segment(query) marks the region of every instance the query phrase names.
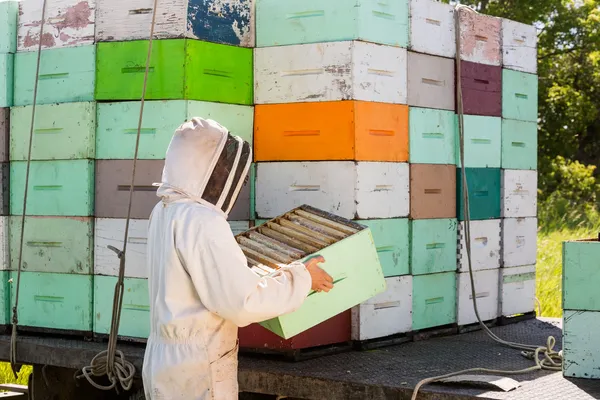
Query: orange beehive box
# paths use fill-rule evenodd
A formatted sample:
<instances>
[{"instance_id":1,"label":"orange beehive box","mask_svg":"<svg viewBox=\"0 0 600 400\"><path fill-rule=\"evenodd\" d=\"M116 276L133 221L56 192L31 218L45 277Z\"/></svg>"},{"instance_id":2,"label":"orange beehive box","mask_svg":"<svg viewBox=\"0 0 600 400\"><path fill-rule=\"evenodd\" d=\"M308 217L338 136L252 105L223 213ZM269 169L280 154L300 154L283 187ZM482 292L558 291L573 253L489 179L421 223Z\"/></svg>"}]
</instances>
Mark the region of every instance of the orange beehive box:
<instances>
[{"instance_id":1,"label":"orange beehive box","mask_svg":"<svg viewBox=\"0 0 600 400\"><path fill-rule=\"evenodd\" d=\"M340 160L406 162L408 158L408 106L404 105L358 101L336 101L328 102L300 103L261 105L255 105L254 145L255 161L323 161Z\"/></svg>"}]
</instances>

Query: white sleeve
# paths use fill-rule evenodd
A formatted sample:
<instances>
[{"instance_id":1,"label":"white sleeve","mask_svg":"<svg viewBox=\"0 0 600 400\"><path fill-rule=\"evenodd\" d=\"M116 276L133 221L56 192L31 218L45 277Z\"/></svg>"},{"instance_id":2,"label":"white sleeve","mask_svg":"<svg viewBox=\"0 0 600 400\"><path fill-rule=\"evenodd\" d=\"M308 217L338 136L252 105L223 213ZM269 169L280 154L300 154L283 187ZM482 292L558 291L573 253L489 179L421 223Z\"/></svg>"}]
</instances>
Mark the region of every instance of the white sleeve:
<instances>
[{"instance_id":1,"label":"white sleeve","mask_svg":"<svg viewBox=\"0 0 600 400\"><path fill-rule=\"evenodd\" d=\"M227 222L219 217L211 220L209 224L202 226L193 223L182 226L183 231L177 240L177 247L200 298L205 308L240 327L260 322L292 312L301 306L310 291L312 284L310 275L302 263L295 262L282 269L281 273L273 277L260 277L248 267L246 258L236 241Z\"/></svg>"}]
</instances>

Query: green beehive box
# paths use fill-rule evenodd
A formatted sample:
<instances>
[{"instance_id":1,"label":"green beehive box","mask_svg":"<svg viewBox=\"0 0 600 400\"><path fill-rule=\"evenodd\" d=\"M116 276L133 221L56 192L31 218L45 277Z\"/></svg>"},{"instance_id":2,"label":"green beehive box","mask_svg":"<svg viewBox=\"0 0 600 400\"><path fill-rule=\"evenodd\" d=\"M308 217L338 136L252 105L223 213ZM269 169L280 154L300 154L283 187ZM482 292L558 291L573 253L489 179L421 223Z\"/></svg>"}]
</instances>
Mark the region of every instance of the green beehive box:
<instances>
[{"instance_id":1,"label":"green beehive box","mask_svg":"<svg viewBox=\"0 0 600 400\"><path fill-rule=\"evenodd\" d=\"M501 215L501 170L498 168L466 168L466 176L468 188L470 215L471 220L499 219ZM464 220L463 200L462 169L457 167L457 212L459 222Z\"/></svg>"},{"instance_id":2,"label":"green beehive box","mask_svg":"<svg viewBox=\"0 0 600 400\"><path fill-rule=\"evenodd\" d=\"M94 231L93 218L53 217L25 217L25 232L23 240L23 270L30 272L39 272L73 274L93 274L93 245ZM17 270L20 245L22 217L13 215L10 219L10 244L11 270Z\"/></svg>"},{"instance_id":3,"label":"green beehive box","mask_svg":"<svg viewBox=\"0 0 600 400\"><path fill-rule=\"evenodd\" d=\"M96 109L96 102L80 102L76 103L48 104L36 106L36 111L31 160L54 160L93 159L95 155ZM29 144L31 117L33 106L11 107L10 160L27 160Z\"/></svg>"},{"instance_id":4,"label":"green beehive box","mask_svg":"<svg viewBox=\"0 0 600 400\"><path fill-rule=\"evenodd\" d=\"M538 142L537 122L531 122L503 119L502 124L502 160L501 165L502 169L527 170L537 170Z\"/></svg>"},{"instance_id":5,"label":"green beehive box","mask_svg":"<svg viewBox=\"0 0 600 400\"><path fill-rule=\"evenodd\" d=\"M456 154L456 139L458 134L457 127L457 117L455 113L451 111L433 109L410 107L409 124L410 163L456 165L457 161Z\"/></svg>"},{"instance_id":6,"label":"green beehive box","mask_svg":"<svg viewBox=\"0 0 600 400\"><path fill-rule=\"evenodd\" d=\"M13 71L14 63L13 65L14 58L14 54L0 54L0 107L9 107L13 105Z\"/></svg>"},{"instance_id":7,"label":"green beehive box","mask_svg":"<svg viewBox=\"0 0 600 400\"><path fill-rule=\"evenodd\" d=\"M125 288L122 306L121 321L118 332L119 336L128 338L147 339L150 331L150 312L148 287L148 283L147 279L132 278L125 278L124 283ZM93 330L95 334L108 335L110 332L114 293L117 277L111 276L102 276L96 275L94 278L94 285Z\"/></svg>"},{"instance_id":8,"label":"green beehive box","mask_svg":"<svg viewBox=\"0 0 600 400\"><path fill-rule=\"evenodd\" d=\"M51 330L61 330L84 333L92 331L92 275L64 274L29 272L22 271L21 275L18 316L19 316L19 326L24 327ZM15 303L17 273L13 271L11 275L12 279L11 294L11 304Z\"/></svg>"},{"instance_id":9,"label":"green beehive box","mask_svg":"<svg viewBox=\"0 0 600 400\"><path fill-rule=\"evenodd\" d=\"M508 119L535 122L538 120L538 77L537 75L506 69L502 69L502 117Z\"/></svg>"},{"instance_id":10,"label":"green beehive box","mask_svg":"<svg viewBox=\"0 0 600 400\"><path fill-rule=\"evenodd\" d=\"M27 210L27 215L52 216L93 216L94 208L94 160L63 160L59 161L31 161ZM10 162L10 205L11 215L23 215L23 201L27 162L23 161Z\"/></svg>"},{"instance_id":11,"label":"green beehive box","mask_svg":"<svg viewBox=\"0 0 600 400\"><path fill-rule=\"evenodd\" d=\"M6 325L10 324L11 318L11 309L12 309L10 301L10 271L0 271L0 325Z\"/></svg>"},{"instance_id":12,"label":"green beehive box","mask_svg":"<svg viewBox=\"0 0 600 400\"><path fill-rule=\"evenodd\" d=\"M40 61L40 66L36 104L43 104L77 102L89 102L94 100L95 72L95 62L96 48L94 44L85 46L58 48L42 50ZM37 51L28 51L15 54L14 101L15 106L29 105L33 104L33 99L37 65Z\"/></svg>"},{"instance_id":13,"label":"green beehive box","mask_svg":"<svg viewBox=\"0 0 600 400\"><path fill-rule=\"evenodd\" d=\"M234 135L238 136L252 144L253 126L253 107L239 105L196 101L176 100L145 102L138 158L143 159L164 159L166 151L175 130L183 123L193 117L200 117L212 119L224 126ZM96 136L96 159L133 159L141 101L131 102L99 103L97 107L98 125Z\"/></svg>"},{"instance_id":14,"label":"green beehive box","mask_svg":"<svg viewBox=\"0 0 600 400\"><path fill-rule=\"evenodd\" d=\"M442 273L416 276L413 277L413 323L412 327L414 331L457 323L456 308L456 272L447 272Z\"/></svg>"},{"instance_id":15,"label":"green beehive box","mask_svg":"<svg viewBox=\"0 0 600 400\"><path fill-rule=\"evenodd\" d=\"M251 105L253 104L253 53L251 49L187 39L154 40L147 83L146 99L159 100L179 99ZM137 100L141 99L148 47L148 40L99 43L97 55L96 100Z\"/></svg>"},{"instance_id":16,"label":"green beehive box","mask_svg":"<svg viewBox=\"0 0 600 400\"><path fill-rule=\"evenodd\" d=\"M464 115L464 154L465 166L468 168L500 168L501 164L501 139L502 125L501 118L496 117L469 115ZM462 167L460 156L460 138L457 134L456 139L456 152L457 166Z\"/></svg>"},{"instance_id":17,"label":"green beehive box","mask_svg":"<svg viewBox=\"0 0 600 400\"><path fill-rule=\"evenodd\" d=\"M458 224L456 219L427 219L425 220L412 220L410 234L411 241L410 246L410 267L412 275L421 275L457 271L457 235Z\"/></svg>"},{"instance_id":18,"label":"green beehive box","mask_svg":"<svg viewBox=\"0 0 600 400\"><path fill-rule=\"evenodd\" d=\"M15 53L17 48L17 25L19 6L19 2L16 0L0 0L0 53Z\"/></svg>"},{"instance_id":19,"label":"green beehive box","mask_svg":"<svg viewBox=\"0 0 600 400\"><path fill-rule=\"evenodd\" d=\"M304 205L237 236L237 240L248 259L249 266L261 274L269 274L257 265L261 264L276 267L276 263L286 264L295 260L305 261L316 255L322 255L326 261L320 266L333 277L335 288L328 293L311 292L301 307L293 312L261 323L261 325L284 339L288 339L317 325L385 291L386 283L370 228L311 207ZM289 257L277 260L272 257ZM290 254L289 245L294 249Z\"/></svg>"},{"instance_id":20,"label":"green beehive box","mask_svg":"<svg viewBox=\"0 0 600 400\"><path fill-rule=\"evenodd\" d=\"M401 219L393 219L361 220L359 223L368 227L371 231L383 272L385 277L395 277L409 274L409 220L405 218Z\"/></svg>"},{"instance_id":21,"label":"green beehive box","mask_svg":"<svg viewBox=\"0 0 600 400\"><path fill-rule=\"evenodd\" d=\"M600 311L600 295L597 294L600 287L600 242L596 239L588 239L590 240L569 241L563 243L563 310Z\"/></svg>"},{"instance_id":22,"label":"green beehive box","mask_svg":"<svg viewBox=\"0 0 600 400\"><path fill-rule=\"evenodd\" d=\"M600 379L600 345L598 339L598 332L600 332L600 312L596 311L582 311L564 310L563 317L563 376L571 378ZM587 294L597 293L597 286L595 291Z\"/></svg>"}]
</instances>

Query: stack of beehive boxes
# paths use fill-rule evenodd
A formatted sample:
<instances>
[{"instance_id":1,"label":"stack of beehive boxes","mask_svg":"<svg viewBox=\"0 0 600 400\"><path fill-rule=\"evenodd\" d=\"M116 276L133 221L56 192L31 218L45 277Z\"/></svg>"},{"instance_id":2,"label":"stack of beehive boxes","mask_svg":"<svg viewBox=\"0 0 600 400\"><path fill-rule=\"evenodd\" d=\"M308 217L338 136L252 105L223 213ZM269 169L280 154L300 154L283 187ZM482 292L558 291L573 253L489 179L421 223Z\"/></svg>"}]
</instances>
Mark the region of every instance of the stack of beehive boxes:
<instances>
[{"instance_id":1,"label":"stack of beehive boxes","mask_svg":"<svg viewBox=\"0 0 600 400\"><path fill-rule=\"evenodd\" d=\"M0 325L6 325L10 322L9 291L10 264L9 249L9 178L10 170L9 157L10 106L12 106L13 94L13 73L14 53L16 52L18 3L13 0L2 0L0 4Z\"/></svg>"},{"instance_id":2,"label":"stack of beehive boxes","mask_svg":"<svg viewBox=\"0 0 600 400\"><path fill-rule=\"evenodd\" d=\"M368 340L411 330L412 278L408 267L409 193L407 80L409 7L406 1L390 3L347 2L326 4L321 2L261 0L257 4L257 48L255 52L255 107L256 217L259 221L275 217L296 206L305 203L347 218L358 220L372 229L386 278L388 291L352 310L344 313L286 342L282 342L257 325L241 332L241 347L298 349L356 340Z\"/></svg>"},{"instance_id":3,"label":"stack of beehive boxes","mask_svg":"<svg viewBox=\"0 0 600 400\"><path fill-rule=\"evenodd\" d=\"M584 240L563 242L563 294L562 298L563 318L563 376L570 377L592 379L600 379L600 372L598 368L600 357L597 334L600 328L600 297L597 292L600 284L600 268L598 268L598 260L600 256L600 234L597 238Z\"/></svg>"},{"instance_id":4,"label":"stack of beehive boxes","mask_svg":"<svg viewBox=\"0 0 600 400\"><path fill-rule=\"evenodd\" d=\"M153 184L161 181L165 154L173 132L179 125L193 117L212 118L228 128L233 133L252 143L253 118L252 51L254 36L251 2L243 0L228 2L204 2L191 0L178 3L159 3L153 40L134 189L127 253L125 292L120 331L120 336L145 339L149 332L149 315L146 258L146 247L148 220L153 207L159 201ZM135 146L152 15L153 1L124 2L113 0L98 0L97 29L98 55L96 97L98 105L96 180L96 208L94 286L94 332L99 335L108 334L110 327L114 286L117 280L119 260L107 245L121 249L127 215ZM250 183L243 188L238 201L230 214L231 225L235 231L246 230L250 224Z\"/></svg>"},{"instance_id":5,"label":"stack of beehive boxes","mask_svg":"<svg viewBox=\"0 0 600 400\"><path fill-rule=\"evenodd\" d=\"M42 43L30 172L23 244L23 260L20 286L19 325L39 329L57 329L90 334L92 323L93 228L95 131L94 77L95 73L94 18L95 13L93 3L69 1L47 2L43 31L40 36L42 1L21 1L19 5L17 52L15 56L14 103L11 110L10 165L11 186L10 197L10 250L12 271L16 270L18 265L30 129L33 104L39 43ZM11 302L15 302L16 273L12 272L13 284L11 290Z\"/></svg>"}]
</instances>

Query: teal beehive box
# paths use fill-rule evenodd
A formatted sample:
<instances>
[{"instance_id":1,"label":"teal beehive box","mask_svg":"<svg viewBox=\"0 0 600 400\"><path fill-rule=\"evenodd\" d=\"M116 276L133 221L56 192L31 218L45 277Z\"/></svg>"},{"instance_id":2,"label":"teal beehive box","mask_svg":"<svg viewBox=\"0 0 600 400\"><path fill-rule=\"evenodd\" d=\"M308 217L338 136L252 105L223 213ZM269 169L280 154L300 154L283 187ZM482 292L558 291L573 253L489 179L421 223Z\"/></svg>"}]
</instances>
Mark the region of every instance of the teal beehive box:
<instances>
[{"instance_id":1,"label":"teal beehive box","mask_svg":"<svg viewBox=\"0 0 600 400\"><path fill-rule=\"evenodd\" d=\"M320 266L332 276L335 287L328 293L311 292L301 307L293 312L261 323L261 325L284 339L288 339L317 325L385 291L386 283L371 231L368 227L356 223L327 213L323 211L304 205L237 236L236 239L247 258L250 267L261 276L274 273L280 264L287 264L294 261L304 261L316 255L324 256L325 262Z\"/></svg>"},{"instance_id":2,"label":"teal beehive box","mask_svg":"<svg viewBox=\"0 0 600 400\"><path fill-rule=\"evenodd\" d=\"M466 168L466 175L469 199L469 208L471 220L477 220L496 219L501 217L501 170L498 168ZM459 222L465 219L464 213L463 198L462 169L457 167L457 212Z\"/></svg>"},{"instance_id":3,"label":"teal beehive box","mask_svg":"<svg viewBox=\"0 0 600 400\"><path fill-rule=\"evenodd\" d=\"M508 119L537 122L538 116L538 77L537 75L506 69L502 69L502 117Z\"/></svg>"},{"instance_id":4,"label":"teal beehive box","mask_svg":"<svg viewBox=\"0 0 600 400\"><path fill-rule=\"evenodd\" d=\"M538 151L537 144L537 122L532 122L503 119L502 124L502 156L501 165L502 169L525 170L537 170L537 155Z\"/></svg>"},{"instance_id":5,"label":"teal beehive box","mask_svg":"<svg viewBox=\"0 0 600 400\"><path fill-rule=\"evenodd\" d=\"M8 325L11 320L11 311L12 307L10 305L10 285L9 281L10 277L10 271L0 271L0 325Z\"/></svg>"},{"instance_id":6,"label":"teal beehive box","mask_svg":"<svg viewBox=\"0 0 600 400\"><path fill-rule=\"evenodd\" d=\"M469 115L464 115L464 154L465 166L468 168L500 168L501 164L501 139L502 125L501 118L496 117ZM460 139L458 135L456 137L456 151L457 167L462 167L460 156Z\"/></svg>"},{"instance_id":7,"label":"teal beehive box","mask_svg":"<svg viewBox=\"0 0 600 400\"><path fill-rule=\"evenodd\" d=\"M0 54L0 107L9 107L13 105L13 80L14 54Z\"/></svg>"},{"instance_id":8,"label":"teal beehive box","mask_svg":"<svg viewBox=\"0 0 600 400\"><path fill-rule=\"evenodd\" d=\"M600 286L600 242L596 239L588 239L590 240L569 241L563 243L563 310L600 311L600 297L598 290Z\"/></svg>"},{"instance_id":9,"label":"teal beehive box","mask_svg":"<svg viewBox=\"0 0 600 400\"><path fill-rule=\"evenodd\" d=\"M41 51L38 90L36 104L43 104L77 102L87 102L94 101L96 50L95 44L83 46L48 49ZM14 98L14 106L33 105L33 100L37 63L37 51L20 52L15 55Z\"/></svg>"},{"instance_id":10,"label":"teal beehive box","mask_svg":"<svg viewBox=\"0 0 600 400\"><path fill-rule=\"evenodd\" d=\"M600 312L596 311L584 311L564 310L563 317L563 375L566 377L592 379L600 379L600 346L598 340L598 332L600 332Z\"/></svg>"},{"instance_id":11,"label":"teal beehive box","mask_svg":"<svg viewBox=\"0 0 600 400\"><path fill-rule=\"evenodd\" d=\"M285 45L352 40L358 40L394 46L407 47L409 40L409 0L383 0L379 1L363 0L332 0L328 1L316 0L256 0L256 21L257 47L263 47Z\"/></svg>"},{"instance_id":12,"label":"teal beehive box","mask_svg":"<svg viewBox=\"0 0 600 400\"><path fill-rule=\"evenodd\" d=\"M410 163L456 165L457 161L456 150L456 138L458 137L457 124L458 123L456 114L451 111L434 109L410 107L409 124Z\"/></svg>"},{"instance_id":13,"label":"teal beehive box","mask_svg":"<svg viewBox=\"0 0 600 400\"><path fill-rule=\"evenodd\" d=\"M0 53L15 53L17 48L17 24L19 3L15 0L0 0Z\"/></svg>"}]
</instances>

